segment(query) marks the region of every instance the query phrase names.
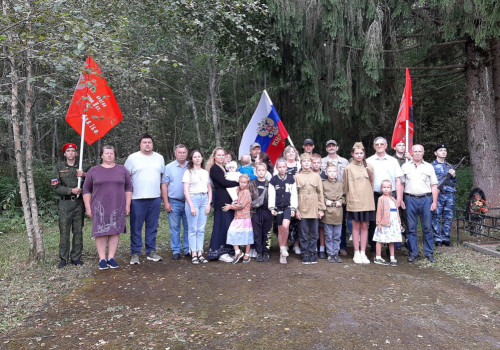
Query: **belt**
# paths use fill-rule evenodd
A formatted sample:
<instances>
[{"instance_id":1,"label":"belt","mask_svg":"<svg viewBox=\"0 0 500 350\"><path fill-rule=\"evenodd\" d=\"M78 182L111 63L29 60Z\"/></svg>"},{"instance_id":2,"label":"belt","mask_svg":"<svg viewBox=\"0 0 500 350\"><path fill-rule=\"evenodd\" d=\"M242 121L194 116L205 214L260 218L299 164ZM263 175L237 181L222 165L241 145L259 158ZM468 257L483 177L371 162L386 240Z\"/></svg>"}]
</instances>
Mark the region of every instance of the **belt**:
<instances>
[{"instance_id":1,"label":"belt","mask_svg":"<svg viewBox=\"0 0 500 350\"><path fill-rule=\"evenodd\" d=\"M76 195L63 195L65 196L60 196L60 199L63 200L70 200L74 201L78 199L80 197Z\"/></svg>"},{"instance_id":2,"label":"belt","mask_svg":"<svg viewBox=\"0 0 500 350\"><path fill-rule=\"evenodd\" d=\"M427 197L432 195L432 193L428 193L419 195L415 195L407 193L404 194L407 196L417 198L422 198Z\"/></svg>"}]
</instances>

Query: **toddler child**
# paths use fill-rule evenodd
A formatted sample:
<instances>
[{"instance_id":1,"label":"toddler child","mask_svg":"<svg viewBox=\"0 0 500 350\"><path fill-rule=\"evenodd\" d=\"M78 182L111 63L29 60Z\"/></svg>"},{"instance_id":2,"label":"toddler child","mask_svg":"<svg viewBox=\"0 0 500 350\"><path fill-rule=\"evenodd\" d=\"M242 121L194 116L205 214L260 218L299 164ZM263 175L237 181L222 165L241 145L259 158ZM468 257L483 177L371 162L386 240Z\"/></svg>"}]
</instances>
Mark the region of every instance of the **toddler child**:
<instances>
[{"instance_id":1,"label":"toddler child","mask_svg":"<svg viewBox=\"0 0 500 350\"><path fill-rule=\"evenodd\" d=\"M379 197L376 215L376 223L377 227L375 231L373 239L376 243L376 257L374 261L375 264L397 266L397 260L395 259L394 248L394 243L402 241L401 228L401 224L396 205L396 201L392 196L392 184L390 180L383 180L381 183L382 196ZM381 254L382 243L389 243L390 259L390 263L381 258Z\"/></svg>"},{"instance_id":2,"label":"toddler child","mask_svg":"<svg viewBox=\"0 0 500 350\"><path fill-rule=\"evenodd\" d=\"M247 174L241 174L239 178L238 199L231 204L227 204L223 206L222 210L226 212L229 210L235 210L234 218L229 227L227 234L227 239L226 243L234 246L235 254L233 260L233 264L236 264L243 256L243 262L246 263L250 262L249 252L250 250L250 245L254 243L252 226L250 213L251 207L251 195L249 189L250 179ZM239 245L245 245L245 255L240 250Z\"/></svg>"}]
</instances>

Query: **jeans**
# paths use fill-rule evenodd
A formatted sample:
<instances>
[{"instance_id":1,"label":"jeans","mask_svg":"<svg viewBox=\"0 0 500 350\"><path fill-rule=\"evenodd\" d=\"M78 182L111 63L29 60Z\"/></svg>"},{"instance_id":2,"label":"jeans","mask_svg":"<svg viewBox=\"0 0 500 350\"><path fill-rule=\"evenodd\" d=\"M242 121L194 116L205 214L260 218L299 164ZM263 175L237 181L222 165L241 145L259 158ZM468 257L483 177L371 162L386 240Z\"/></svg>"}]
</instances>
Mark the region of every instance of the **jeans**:
<instances>
[{"instance_id":1,"label":"jeans","mask_svg":"<svg viewBox=\"0 0 500 350\"><path fill-rule=\"evenodd\" d=\"M189 247L193 253L194 252L203 251L203 247L205 235L205 228L207 220L207 215L205 214L205 210L208 203L208 193L200 193L196 194L190 194L191 200L193 205L197 212L196 216L191 215L191 208L186 200L185 207L185 213L187 218L188 228L188 237Z\"/></svg>"},{"instance_id":2,"label":"jeans","mask_svg":"<svg viewBox=\"0 0 500 350\"><path fill-rule=\"evenodd\" d=\"M424 256L428 256L433 254L433 234L431 225L432 219L432 213L430 209L432 202L432 196L418 198L407 196L405 196L406 212L408 227L407 237L410 248L409 255L412 256L417 256L418 252L417 241L417 235L416 231L417 229L418 217L420 217L421 225L423 233Z\"/></svg>"},{"instance_id":3,"label":"jeans","mask_svg":"<svg viewBox=\"0 0 500 350\"><path fill-rule=\"evenodd\" d=\"M328 255L338 255L340 246L342 228L342 224L336 225L324 224L325 236L325 242L326 248Z\"/></svg>"},{"instance_id":4,"label":"jeans","mask_svg":"<svg viewBox=\"0 0 500 350\"><path fill-rule=\"evenodd\" d=\"M131 202L130 223L131 229L131 233L130 237L131 241L130 247L132 255L137 254L141 255L142 245L142 228L145 222L145 238L146 254L156 250L156 240L158 223L161 207L161 197L156 198L146 199L133 199Z\"/></svg>"},{"instance_id":5,"label":"jeans","mask_svg":"<svg viewBox=\"0 0 500 350\"><path fill-rule=\"evenodd\" d=\"M318 228L318 224L319 220L311 218L302 218L299 222L299 234L300 248L303 255L307 256L312 255L316 256L316 250L317 242L319 237Z\"/></svg>"},{"instance_id":6,"label":"jeans","mask_svg":"<svg viewBox=\"0 0 500 350\"><path fill-rule=\"evenodd\" d=\"M180 254L184 246L184 254L188 254L189 250L188 225L185 208L185 202L183 201L172 198L168 198L172 208L172 210L169 214L168 212L171 247L173 254ZM181 235L181 220L184 229L183 232L183 242L181 246L180 233Z\"/></svg>"}]
</instances>

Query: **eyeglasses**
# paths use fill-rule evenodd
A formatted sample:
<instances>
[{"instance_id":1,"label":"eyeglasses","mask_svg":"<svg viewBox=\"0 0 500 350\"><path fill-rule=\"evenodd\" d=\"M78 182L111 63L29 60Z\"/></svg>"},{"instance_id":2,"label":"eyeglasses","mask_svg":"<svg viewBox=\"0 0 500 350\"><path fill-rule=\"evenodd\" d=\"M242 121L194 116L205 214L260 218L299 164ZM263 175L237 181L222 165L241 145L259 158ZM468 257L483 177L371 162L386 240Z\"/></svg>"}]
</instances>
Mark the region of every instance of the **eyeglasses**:
<instances>
[{"instance_id":1,"label":"eyeglasses","mask_svg":"<svg viewBox=\"0 0 500 350\"><path fill-rule=\"evenodd\" d=\"M377 143L374 145L378 147L386 145L385 143Z\"/></svg>"}]
</instances>

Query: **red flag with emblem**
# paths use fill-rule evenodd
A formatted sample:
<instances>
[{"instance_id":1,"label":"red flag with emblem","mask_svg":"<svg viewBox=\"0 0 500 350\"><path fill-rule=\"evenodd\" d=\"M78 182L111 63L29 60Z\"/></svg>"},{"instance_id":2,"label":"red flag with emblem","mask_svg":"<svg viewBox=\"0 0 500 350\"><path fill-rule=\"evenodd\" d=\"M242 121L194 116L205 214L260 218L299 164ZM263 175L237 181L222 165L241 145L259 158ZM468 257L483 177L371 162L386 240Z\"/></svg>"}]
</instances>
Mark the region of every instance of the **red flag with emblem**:
<instances>
[{"instance_id":1,"label":"red flag with emblem","mask_svg":"<svg viewBox=\"0 0 500 350\"><path fill-rule=\"evenodd\" d=\"M85 123L84 138L86 143L90 145L104 136L115 126L122 121L123 117L113 93L96 62L89 56L86 61L84 69L81 74L65 119L68 124L77 132L82 135L83 123L83 116L85 116Z\"/></svg>"},{"instance_id":2,"label":"red flag with emblem","mask_svg":"<svg viewBox=\"0 0 500 350\"><path fill-rule=\"evenodd\" d=\"M394 130L392 138L391 147L393 150L396 144L402 141L407 145L407 150L411 149L413 144L414 128L413 122L414 122L413 112L412 93L411 80L409 70L410 69L406 68L406 81L405 86L400 105Z\"/></svg>"}]
</instances>

